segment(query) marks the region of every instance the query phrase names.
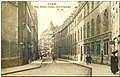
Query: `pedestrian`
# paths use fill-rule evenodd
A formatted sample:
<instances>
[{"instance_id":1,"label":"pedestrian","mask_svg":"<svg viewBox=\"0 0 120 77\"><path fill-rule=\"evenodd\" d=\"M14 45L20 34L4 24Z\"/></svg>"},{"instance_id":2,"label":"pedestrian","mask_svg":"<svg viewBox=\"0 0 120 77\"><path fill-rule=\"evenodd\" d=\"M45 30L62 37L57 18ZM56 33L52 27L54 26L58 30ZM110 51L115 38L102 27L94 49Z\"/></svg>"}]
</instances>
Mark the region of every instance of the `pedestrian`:
<instances>
[{"instance_id":1,"label":"pedestrian","mask_svg":"<svg viewBox=\"0 0 120 77\"><path fill-rule=\"evenodd\" d=\"M86 63L88 66L89 62L89 57L87 53L86 59Z\"/></svg>"},{"instance_id":2,"label":"pedestrian","mask_svg":"<svg viewBox=\"0 0 120 77\"><path fill-rule=\"evenodd\" d=\"M101 52L101 64L103 64L103 49Z\"/></svg>"},{"instance_id":3,"label":"pedestrian","mask_svg":"<svg viewBox=\"0 0 120 77\"><path fill-rule=\"evenodd\" d=\"M110 65L111 69L111 71L113 74L117 74L115 73L118 72L118 58L115 54L119 51L114 51L113 53L112 51L111 60L111 67Z\"/></svg>"},{"instance_id":4,"label":"pedestrian","mask_svg":"<svg viewBox=\"0 0 120 77\"><path fill-rule=\"evenodd\" d=\"M53 55L53 61L55 61L55 55Z\"/></svg>"},{"instance_id":5,"label":"pedestrian","mask_svg":"<svg viewBox=\"0 0 120 77\"><path fill-rule=\"evenodd\" d=\"M88 61L91 65L92 61L92 58L89 54Z\"/></svg>"},{"instance_id":6,"label":"pedestrian","mask_svg":"<svg viewBox=\"0 0 120 77\"><path fill-rule=\"evenodd\" d=\"M43 59L44 53L42 51L41 55L41 59Z\"/></svg>"}]
</instances>

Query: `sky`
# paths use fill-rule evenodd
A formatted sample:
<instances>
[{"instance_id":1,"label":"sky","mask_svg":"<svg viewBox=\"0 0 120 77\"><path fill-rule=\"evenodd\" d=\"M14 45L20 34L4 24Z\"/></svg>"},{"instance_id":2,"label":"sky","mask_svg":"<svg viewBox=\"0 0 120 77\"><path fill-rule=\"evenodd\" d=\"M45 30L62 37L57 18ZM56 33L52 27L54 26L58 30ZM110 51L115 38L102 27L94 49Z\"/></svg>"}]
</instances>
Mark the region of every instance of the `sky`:
<instances>
[{"instance_id":1,"label":"sky","mask_svg":"<svg viewBox=\"0 0 120 77\"><path fill-rule=\"evenodd\" d=\"M31 2L31 3L36 10L37 11L38 19L38 40L40 37L41 33L47 29L49 25L49 24L52 20L54 26L59 25L57 26L61 26L66 19L71 15L71 12L72 14L74 9L75 11L75 6L79 5L78 4L77 2L67 2L69 1L63 2L46 2L48 1L44 2L39 2L35 1L37 2Z\"/></svg>"}]
</instances>

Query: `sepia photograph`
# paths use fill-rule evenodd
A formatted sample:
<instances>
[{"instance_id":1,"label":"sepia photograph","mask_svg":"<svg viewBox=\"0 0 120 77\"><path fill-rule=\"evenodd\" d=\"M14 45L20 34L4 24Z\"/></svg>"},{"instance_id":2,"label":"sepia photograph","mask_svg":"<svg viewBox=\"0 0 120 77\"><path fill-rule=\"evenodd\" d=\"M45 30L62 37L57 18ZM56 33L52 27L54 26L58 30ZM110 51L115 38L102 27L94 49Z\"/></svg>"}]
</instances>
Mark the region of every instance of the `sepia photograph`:
<instances>
[{"instance_id":1,"label":"sepia photograph","mask_svg":"<svg viewBox=\"0 0 120 77\"><path fill-rule=\"evenodd\" d=\"M58 1L60 0L46 1L41 0L37 1L19 1L1 1L1 77L17 77L21 76L32 77L39 76L37 77L50 76L59 76L57 77L66 76L77 76L81 77L104 76L111 76L120 77L120 1L94 1L66 0Z\"/></svg>"}]
</instances>

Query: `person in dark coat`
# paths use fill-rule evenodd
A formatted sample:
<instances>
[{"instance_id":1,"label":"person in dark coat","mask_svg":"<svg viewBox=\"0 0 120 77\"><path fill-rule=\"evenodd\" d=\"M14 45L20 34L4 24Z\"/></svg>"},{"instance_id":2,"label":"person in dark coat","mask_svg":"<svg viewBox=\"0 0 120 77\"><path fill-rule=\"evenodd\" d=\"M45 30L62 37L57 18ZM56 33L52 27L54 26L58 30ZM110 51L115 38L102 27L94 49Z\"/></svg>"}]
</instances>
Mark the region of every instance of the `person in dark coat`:
<instances>
[{"instance_id":1,"label":"person in dark coat","mask_svg":"<svg viewBox=\"0 0 120 77\"><path fill-rule=\"evenodd\" d=\"M52 56L53 60L54 62L55 60L55 55Z\"/></svg>"},{"instance_id":2,"label":"person in dark coat","mask_svg":"<svg viewBox=\"0 0 120 77\"><path fill-rule=\"evenodd\" d=\"M92 56L90 56L90 65L92 62Z\"/></svg>"},{"instance_id":3,"label":"person in dark coat","mask_svg":"<svg viewBox=\"0 0 120 77\"><path fill-rule=\"evenodd\" d=\"M111 71L113 74L117 74L115 73L118 72L118 58L119 57L115 56L116 52L119 52L117 51L113 52L112 51L111 62Z\"/></svg>"},{"instance_id":4,"label":"person in dark coat","mask_svg":"<svg viewBox=\"0 0 120 77\"><path fill-rule=\"evenodd\" d=\"M103 51L101 51L101 64L103 64Z\"/></svg>"},{"instance_id":5,"label":"person in dark coat","mask_svg":"<svg viewBox=\"0 0 120 77\"><path fill-rule=\"evenodd\" d=\"M92 61L92 58L89 54L88 61L91 65Z\"/></svg>"},{"instance_id":6,"label":"person in dark coat","mask_svg":"<svg viewBox=\"0 0 120 77\"><path fill-rule=\"evenodd\" d=\"M89 62L89 56L87 54L86 59L86 63L88 66Z\"/></svg>"},{"instance_id":7,"label":"person in dark coat","mask_svg":"<svg viewBox=\"0 0 120 77\"><path fill-rule=\"evenodd\" d=\"M88 54L86 57L86 64L90 64L89 63L91 64L92 60L92 57Z\"/></svg>"}]
</instances>

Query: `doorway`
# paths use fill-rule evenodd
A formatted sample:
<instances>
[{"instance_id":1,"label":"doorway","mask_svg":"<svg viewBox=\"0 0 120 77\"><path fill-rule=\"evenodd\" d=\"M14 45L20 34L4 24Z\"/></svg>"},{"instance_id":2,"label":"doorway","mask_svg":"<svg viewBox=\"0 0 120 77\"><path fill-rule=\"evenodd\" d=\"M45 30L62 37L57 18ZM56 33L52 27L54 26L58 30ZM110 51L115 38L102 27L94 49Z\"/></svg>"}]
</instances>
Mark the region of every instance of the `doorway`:
<instances>
[{"instance_id":1,"label":"doorway","mask_svg":"<svg viewBox=\"0 0 120 77\"><path fill-rule=\"evenodd\" d=\"M81 45L80 55L81 54L80 60L82 61L83 58L82 47Z\"/></svg>"}]
</instances>

